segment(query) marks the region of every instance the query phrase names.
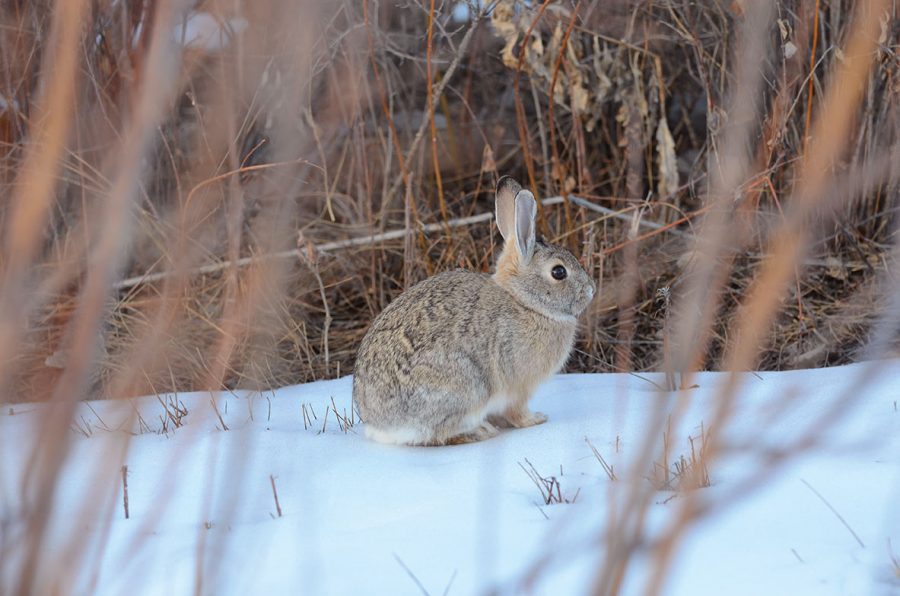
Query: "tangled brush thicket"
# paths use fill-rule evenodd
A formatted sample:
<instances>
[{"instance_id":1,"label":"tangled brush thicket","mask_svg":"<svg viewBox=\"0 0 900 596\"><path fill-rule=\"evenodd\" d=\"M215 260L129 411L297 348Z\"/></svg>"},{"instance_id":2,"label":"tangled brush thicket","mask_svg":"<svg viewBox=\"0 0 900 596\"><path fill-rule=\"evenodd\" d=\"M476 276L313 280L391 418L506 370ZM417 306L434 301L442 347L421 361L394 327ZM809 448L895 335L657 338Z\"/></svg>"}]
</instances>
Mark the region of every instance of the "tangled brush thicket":
<instances>
[{"instance_id":1,"label":"tangled brush thicket","mask_svg":"<svg viewBox=\"0 0 900 596\"><path fill-rule=\"evenodd\" d=\"M200 2L170 23L171 40L185 46L171 75L157 83L171 89L151 130L119 267L102 309L102 326L93 336L90 393L115 395L219 387L270 387L348 374L367 323L403 289L430 274L453 267L490 270L496 234L479 214L491 212L497 176L510 173L544 197L573 196L540 208L540 233L580 252L601 290L585 321L569 371L657 370L665 359L670 310L694 261L694 244L723 164L722 144L735 123L728 110L735 93L735 63L748 3L658 0L540 3L502 0L480 14L476 5L392 3L262 1L255 3ZM44 399L67 368L90 269L88 255L103 237L96 227L115 188L116 161L152 65L148 60L158 8L152 1L92 2L80 30L74 106L46 223L36 233L41 250L28 284L36 298L26 305L21 347L8 360L15 389L5 399ZM766 369L829 365L854 360L886 298L878 283L891 258L900 154L897 8L881 13L876 61L835 174L846 174L880 156L893 158L889 174L874 172L849 192L837 218L823 218L757 366ZM766 50L756 58L764 82L746 153L752 166L733 193L730 218L743 224L730 249L729 273L702 366L716 368L731 341L730 324L766 252L769 233L787 209L810 136L810 121L821 105L858 7L852 0L778 0L766 25ZM45 3L10 3L0 7L0 184L4 195L14 195L41 112L40 93L54 49L54 11ZM215 33L192 38L202 22ZM5 206L0 211L4 230L13 217Z\"/></svg>"},{"instance_id":2,"label":"tangled brush thicket","mask_svg":"<svg viewBox=\"0 0 900 596\"><path fill-rule=\"evenodd\" d=\"M625 147L630 137L638 137L642 147L655 147L655 171L648 172L648 181L658 196L666 197L677 192L679 182L675 146L665 113L666 95L662 63L658 56L623 39L617 41L598 32L573 30L576 16L572 9L561 6L547 7L555 13L555 23L545 43L542 29L532 27L534 12L517 10L516 2L506 1L498 4L492 14L491 25L505 43L501 55L504 65L517 72L526 73L533 84L561 110L582 126L586 135L594 133L599 123L614 110L616 122L625 133L618 145ZM576 186L575 180L557 157L552 163L551 172L554 182L567 192L572 192Z\"/></svg>"}]
</instances>

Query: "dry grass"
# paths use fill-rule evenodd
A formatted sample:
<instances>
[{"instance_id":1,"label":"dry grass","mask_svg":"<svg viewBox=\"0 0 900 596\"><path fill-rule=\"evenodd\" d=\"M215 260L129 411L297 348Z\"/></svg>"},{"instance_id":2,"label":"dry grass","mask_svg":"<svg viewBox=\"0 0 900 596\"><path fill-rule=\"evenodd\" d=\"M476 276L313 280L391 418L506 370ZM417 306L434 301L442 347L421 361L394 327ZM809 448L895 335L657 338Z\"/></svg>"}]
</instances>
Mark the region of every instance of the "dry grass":
<instances>
[{"instance_id":1,"label":"dry grass","mask_svg":"<svg viewBox=\"0 0 900 596\"><path fill-rule=\"evenodd\" d=\"M709 167L722 168L726 102L734 73L729 47L744 16L738 3L728 8L661 1L612 3L609 7L556 5L533 13L504 2L478 24L428 19L428 9L369 12L369 4L298 5L324 23L294 60L272 57L284 39L258 34L285 7L273 0L236 15L232 7L204 4L220 20L243 18L249 25L221 52L188 48L152 107L155 134L133 140L141 159L129 158L129 171L113 159L138 105L135 93L150 64L141 11L117 2L91 8L76 42L83 48L76 78L51 77L35 57L47 55L50 11L39 6L5 11L1 185L45 198L26 214L7 208L0 213L6 230L46 230L8 238L8 282L38 292L13 321L29 321L8 356L17 370L5 401L47 400L67 363L74 337L73 317L84 305L87 253L98 254L100 240L115 246L105 301L95 316L103 319L88 377L91 393L112 396L219 387L261 389L352 372L355 347L371 318L411 282L455 265L485 270L492 266L492 234L488 220L452 227L453 220L489 213L497 173L514 173L548 197L569 192L626 217L609 217L568 201L541 208L541 232L580 251L605 290L588 317L570 371L662 368L667 310L656 296L665 287L677 295L696 263L689 248L695 226L711 209L704 198L715 190ZM727 291L707 314L713 322L700 366L720 368L729 342L729 329L752 276L767 255L769 231L785 216L782 206L796 184L798 158L809 137L809 119L850 20L846 2L825 2L813 53L808 46L811 3L779 3L765 31L767 75L745 133L759 149L725 186L739 188L743 231L731 249ZM870 285L885 263L896 188L892 174L861 172L870 188L818 234L804 273L793 272L790 293L754 365L765 370L847 363L865 342L882 297ZM890 51L890 22L842 158L849 168L896 150L896 60ZM77 96L78 116L46 106L60 121L39 118L41 75ZM105 197L133 193L125 211L104 216ZM35 141L28 122L37 122L56 145ZM367 235L397 230L397 234L366 241ZM416 40L426 33L425 53Z\"/></svg>"},{"instance_id":2,"label":"dry grass","mask_svg":"<svg viewBox=\"0 0 900 596\"><path fill-rule=\"evenodd\" d=\"M690 449L685 453L680 453L676 458L672 459L672 447L670 443L672 431L671 426L663 433L662 450L659 460L653 462L653 466L648 479L653 488L658 491L672 491L676 492L687 491L708 487L712 484L710 477L706 447L706 439L709 432L701 426L700 433L695 437L690 435L687 440Z\"/></svg>"},{"instance_id":3,"label":"dry grass","mask_svg":"<svg viewBox=\"0 0 900 596\"><path fill-rule=\"evenodd\" d=\"M518 462L519 467L525 472L535 485L539 491L544 505L575 503L579 493L577 490L571 497L563 495L562 488L559 478L553 475L545 476L541 475L532 463L526 457L524 466L521 462ZM559 477L563 476L561 468Z\"/></svg>"},{"instance_id":4,"label":"dry grass","mask_svg":"<svg viewBox=\"0 0 900 596\"><path fill-rule=\"evenodd\" d=\"M611 481L615 481L618 479L615 473L614 467L608 463L597 449L590 441L589 439L585 438L586 443L595 457L601 465L602 468L607 477Z\"/></svg>"},{"instance_id":5,"label":"dry grass","mask_svg":"<svg viewBox=\"0 0 900 596\"><path fill-rule=\"evenodd\" d=\"M30 450L35 464L20 489L31 504L15 563L0 563L18 592L59 591L91 563L73 555L48 586L37 571L49 562L43 548L57 480L67 461L70 428L89 436L92 424L75 417L78 400L207 389L260 389L348 374L367 323L397 295L418 280L453 266L488 271L493 261L492 190L499 174L513 174L548 200L540 205L540 233L579 252L600 289L568 368L577 371L666 370L668 389L687 388L696 369L749 370L823 366L896 352L895 322L899 314L896 235L900 152L898 5L887 0L779 0L775 2L647 0L521 4L502 0L461 23L451 19L451 5L265 0L253 3L204 1L187 13L170 1L8 2L0 8L0 192L9 199L0 203L0 383L3 402L54 401ZM680 423L684 408L675 407L654 417L628 471L607 469L621 502L607 535L621 547L606 550L595 591L616 594L633 565L647 510L655 498L652 483L633 481L662 460L664 470L703 487L716 460L731 453L725 437L741 378L736 374L722 392L697 451L669 464L665 425ZM716 507L690 491L679 502L671 529L649 547L653 569L645 590L659 594L685 528ZM815 442L853 403L852 395L800 430L783 454L764 454L738 492ZM130 434L86 475L119 486ZM199 12L218 24L217 48L188 42ZM163 401L162 432L177 429L188 412L176 401ZM201 539L198 579L215 575ZM352 431L356 415L331 408L340 428ZM303 408L305 427L328 423ZM14 547L0 535L0 561ZM76 538L61 551L80 553Z\"/></svg>"}]
</instances>

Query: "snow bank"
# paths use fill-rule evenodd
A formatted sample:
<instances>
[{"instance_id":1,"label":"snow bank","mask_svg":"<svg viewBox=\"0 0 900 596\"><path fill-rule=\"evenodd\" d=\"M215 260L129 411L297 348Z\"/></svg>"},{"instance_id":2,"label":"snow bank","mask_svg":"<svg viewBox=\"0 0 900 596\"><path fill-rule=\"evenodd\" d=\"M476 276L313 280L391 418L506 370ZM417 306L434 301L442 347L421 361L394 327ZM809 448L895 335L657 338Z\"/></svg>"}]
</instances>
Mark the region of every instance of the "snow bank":
<instances>
[{"instance_id":1,"label":"snow bank","mask_svg":"<svg viewBox=\"0 0 900 596\"><path fill-rule=\"evenodd\" d=\"M48 583L63 577L71 591L107 594L211 593L422 594L417 582L431 594L479 592L569 594L588 593L605 547L601 541L612 484L585 441L586 437L615 469L625 469L651 414L674 403L654 387L660 376L558 375L542 387L532 405L550 416L548 424L506 432L484 443L440 448L401 448L367 442L350 410L351 378L285 388L265 394L217 394L215 412L208 393L83 404L71 433L70 456L59 485L42 566ZM676 562L667 594L887 594L899 591L887 544L900 553L900 361L889 364L827 441L692 530ZM838 368L747 376L729 437L740 441L789 435L849 387L862 365ZM15 539L25 503L21 484L43 406L17 405L0 415L0 504L1 528ZM724 376L705 372L697 378L698 387L677 399L691 400L684 422L672 435L673 453L682 453L708 416ZM708 496L723 494L746 476L747 457L735 456L712 469ZM546 505L524 469L529 463L544 477L556 476L564 504ZM681 496L660 492L651 524L662 527ZM797 405L774 420L766 420L767 403L792 394ZM16 555L0 563L0 592L10 593ZM121 467L127 465L129 519L124 519ZM86 553L89 563L68 567L72 552ZM273 478L278 497L279 516L273 494ZM627 583L626 594L640 586Z\"/></svg>"}]
</instances>

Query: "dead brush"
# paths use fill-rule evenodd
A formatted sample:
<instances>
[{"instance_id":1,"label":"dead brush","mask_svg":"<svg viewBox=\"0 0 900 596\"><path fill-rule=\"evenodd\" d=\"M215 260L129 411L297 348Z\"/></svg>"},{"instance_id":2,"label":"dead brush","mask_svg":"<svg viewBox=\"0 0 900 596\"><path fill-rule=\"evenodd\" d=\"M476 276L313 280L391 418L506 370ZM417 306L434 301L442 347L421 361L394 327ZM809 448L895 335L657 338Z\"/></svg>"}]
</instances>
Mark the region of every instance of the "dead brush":
<instances>
[{"instance_id":1,"label":"dead brush","mask_svg":"<svg viewBox=\"0 0 900 596\"><path fill-rule=\"evenodd\" d=\"M575 503L580 492L579 488L571 498L563 496L561 485L557 477L553 476L543 476L539 473L531 462L525 457L525 466L521 462L517 462L519 466L533 482L540 492L544 505Z\"/></svg>"},{"instance_id":2,"label":"dead brush","mask_svg":"<svg viewBox=\"0 0 900 596\"><path fill-rule=\"evenodd\" d=\"M175 395L166 395L164 400L161 396L157 395L157 400L163 408L164 414L158 415L161 423L159 433L168 435L170 431L180 428L184 425L184 419L189 413L187 408L183 402Z\"/></svg>"},{"instance_id":3,"label":"dead brush","mask_svg":"<svg viewBox=\"0 0 900 596\"><path fill-rule=\"evenodd\" d=\"M90 438L93 434L92 428L89 422L82 417L84 416L80 416L80 421L76 420L71 423L70 428L72 431L82 435L86 438Z\"/></svg>"},{"instance_id":4,"label":"dead brush","mask_svg":"<svg viewBox=\"0 0 900 596\"><path fill-rule=\"evenodd\" d=\"M304 430L307 430L313 426L313 421L317 421L317 416L314 409L311 404L305 403L301 403L301 413L303 421L304 426Z\"/></svg>"},{"instance_id":5,"label":"dead brush","mask_svg":"<svg viewBox=\"0 0 900 596\"><path fill-rule=\"evenodd\" d=\"M585 441L595 457L599 462L610 481L614 481L618 480L612 465L610 465L587 437L585 437Z\"/></svg>"},{"instance_id":6,"label":"dead brush","mask_svg":"<svg viewBox=\"0 0 900 596\"><path fill-rule=\"evenodd\" d=\"M361 420L356 410L352 405L348 413L347 408L342 408L340 412L337 407L333 395L330 399L330 404L325 404L325 413L321 427L316 434L322 434L326 432L329 416L333 416L335 419L341 432L345 434L353 430L354 426ZM301 410L304 422L304 428L307 429L312 426L312 420L318 420L310 404L301 404Z\"/></svg>"},{"instance_id":7,"label":"dead brush","mask_svg":"<svg viewBox=\"0 0 900 596\"><path fill-rule=\"evenodd\" d=\"M605 372L617 368L616 346L627 346L634 369L658 369L672 340L664 318L654 316L653 292L662 286L676 288L689 269L679 257L709 206L702 204L718 147L729 62L720 59L740 17L716 6L622 1L611 4L555 3L543 11L521 2L499 2L488 19L466 23L455 38L421 11L421 19L381 20L368 7L341 3L328 32L341 41L347 31L364 30L372 42L359 58L335 59L346 50L338 40L323 79L313 79L300 121L312 137L281 147L271 128L287 92L273 83L293 70L277 63L263 68L247 55L186 56L183 75L191 84L159 126L161 146L149 152L145 203L136 211L136 242L117 280L96 375L103 396L222 388L262 389L333 377L352 369L356 347L370 319L404 288L404 266L411 265L410 280L460 265L486 271L492 258L489 192L498 173L518 174L542 195L578 195L541 208L541 228L551 240L587 246L587 261L604 263L597 275L604 287L568 369ZM892 210L889 185L870 193L846 226L830 230L810 262L816 263L778 324L784 348L766 350L760 365L772 369L848 362L867 336L873 307L846 318L839 307L881 266L886 230L879 224ZM49 299L38 308L7 399L45 399L59 371L47 366L48 356L58 352L79 300L68 288L83 270L85 218L82 200L105 189L102 166L91 151L76 145L61 165L65 173L48 253L60 256L41 265L60 269L45 281ZM812 78L801 72L810 59L799 52L785 64L784 85L762 90L777 112L766 127L759 172L746 181L751 216L777 217L793 183L792 169L809 133L807 101L783 102L802 93L795 81L815 82L832 57L826 53ZM12 21L3 24L12 39L6 67L26 80L0 89L7 110L0 109L2 186L19 167L30 113L21 89L38 88L27 48ZM129 83L111 66L134 51L127 43L140 33L108 25L141 21L127 6L114 3L95 15L99 42L84 41L94 86L123 94ZM891 142L891 96L898 66L884 55L856 140L854 160L873 153L876 141ZM728 299L716 317L706 366L715 367L724 353L726 329L739 301ZM746 246L732 277L743 288L765 251L762 234ZM431 30L422 72L409 73L391 57L422 51L408 40ZM626 221L596 217L591 207L624 213L640 204L646 233L630 237ZM832 0L820 47L835 47L847 1ZM233 58L245 67L247 98L233 89L225 66ZM797 50L804 29L784 20L780 43ZM147 383L109 381L138 361ZM291 205L278 214L266 198L280 184ZM620 289L634 256L640 260L642 274ZM99 113L121 113L113 94L96 107ZM32 22L46 22L48 8L35 4ZM399 207L408 181L410 194L409 219ZM111 139L88 137L84 145L110 147ZM404 241L408 236L422 260L412 261ZM626 309L614 297L632 294L634 303ZM495 51L468 51L469 42ZM264 296L265 280L278 290ZM451 66L434 72L432 60Z\"/></svg>"},{"instance_id":8,"label":"dead brush","mask_svg":"<svg viewBox=\"0 0 900 596\"><path fill-rule=\"evenodd\" d=\"M283 514L276 486L276 480L275 476L270 474L269 476L275 507L276 507L277 517L281 518ZM275 516L270 513L274 520Z\"/></svg>"},{"instance_id":9,"label":"dead brush","mask_svg":"<svg viewBox=\"0 0 900 596\"><path fill-rule=\"evenodd\" d=\"M663 433L663 450L659 460L653 462L653 468L647 479L656 491L684 492L709 487L711 483L706 454L706 440L708 432L701 423L699 436L688 436L689 450L687 454L681 453L675 460L670 460L670 447L671 428Z\"/></svg>"},{"instance_id":10,"label":"dead brush","mask_svg":"<svg viewBox=\"0 0 900 596\"><path fill-rule=\"evenodd\" d=\"M333 395L331 398L331 408L338 423L340 430L345 434L352 429L359 420L358 415L354 407L352 405L348 414L346 408L342 408L342 413L339 413L335 403Z\"/></svg>"}]
</instances>

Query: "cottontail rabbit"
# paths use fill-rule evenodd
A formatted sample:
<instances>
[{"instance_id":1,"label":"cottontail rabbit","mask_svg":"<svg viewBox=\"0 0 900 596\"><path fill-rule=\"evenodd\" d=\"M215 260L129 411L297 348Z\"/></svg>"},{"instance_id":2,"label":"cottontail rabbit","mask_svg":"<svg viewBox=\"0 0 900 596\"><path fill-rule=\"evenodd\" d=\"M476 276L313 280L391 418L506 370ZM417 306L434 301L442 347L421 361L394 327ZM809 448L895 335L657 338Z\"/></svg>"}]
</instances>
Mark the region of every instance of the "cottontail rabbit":
<instances>
[{"instance_id":1,"label":"cottontail rabbit","mask_svg":"<svg viewBox=\"0 0 900 596\"><path fill-rule=\"evenodd\" d=\"M496 436L498 426L521 428L546 422L546 415L528 410L528 401L539 384L563 366L575 341L576 318L592 300L596 286L575 257L565 249L535 239L536 202L533 194L509 177L502 177L496 190L496 218L504 243L494 275L458 270L438 274L401 293L374 321L359 346L353 383L353 399L365 424L366 436L379 442L416 445L438 445L471 442Z\"/></svg>"}]
</instances>

